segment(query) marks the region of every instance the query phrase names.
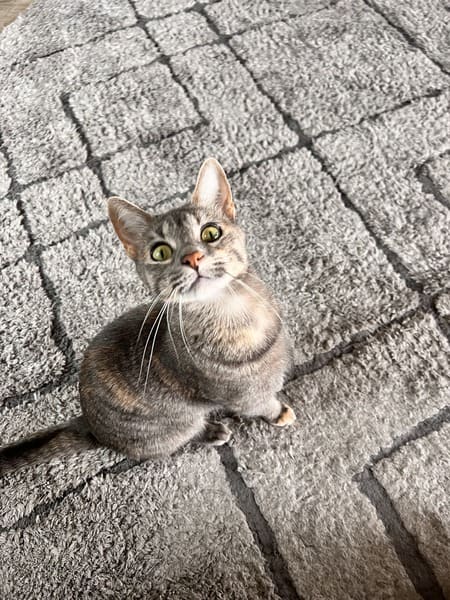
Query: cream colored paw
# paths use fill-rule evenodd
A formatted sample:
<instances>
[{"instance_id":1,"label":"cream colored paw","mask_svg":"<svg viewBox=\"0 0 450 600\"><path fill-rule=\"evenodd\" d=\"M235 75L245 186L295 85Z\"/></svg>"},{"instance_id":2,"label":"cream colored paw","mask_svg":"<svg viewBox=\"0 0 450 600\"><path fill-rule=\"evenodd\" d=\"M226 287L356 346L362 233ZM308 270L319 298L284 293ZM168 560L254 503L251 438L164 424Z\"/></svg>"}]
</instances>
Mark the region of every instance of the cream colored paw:
<instances>
[{"instance_id":1,"label":"cream colored paw","mask_svg":"<svg viewBox=\"0 0 450 600\"><path fill-rule=\"evenodd\" d=\"M279 416L275 420L270 423L273 425L279 427L284 427L292 424L296 420L296 416L292 408L286 404L282 404L282 409Z\"/></svg>"}]
</instances>

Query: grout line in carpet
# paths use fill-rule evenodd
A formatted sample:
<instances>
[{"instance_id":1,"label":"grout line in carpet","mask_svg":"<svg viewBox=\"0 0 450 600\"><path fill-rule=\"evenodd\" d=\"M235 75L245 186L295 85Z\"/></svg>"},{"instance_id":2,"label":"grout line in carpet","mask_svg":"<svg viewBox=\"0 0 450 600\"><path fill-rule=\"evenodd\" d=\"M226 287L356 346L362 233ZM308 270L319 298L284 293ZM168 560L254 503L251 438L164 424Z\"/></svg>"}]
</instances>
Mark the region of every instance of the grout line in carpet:
<instances>
[{"instance_id":1,"label":"grout line in carpet","mask_svg":"<svg viewBox=\"0 0 450 600\"><path fill-rule=\"evenodd\" d=\"M423 94L417 96L413 96L386 109L381 110L372 114L364 115L361 118L350 125L346 125L328 130L324 130L317 134L311 137L312 143L326 136L338 134L340 132L351 128L355 128L360 125L367 122L376 122L386 116L397 112L419 101L434 98L438 98L446 92L450 91L450 87L446 86L433 89Z\"/></svg>"},{"instance_id":2,"label":"grout line in carpet","mask_svg":"<svg viewBox=\"0 0 450 600\"><path fill-rule=\"evenodd\" d=\"M438 311L436 305L437 295L432 301L431 311L437 325L443 334L447 339L450 344L450 320L446 320ZM449 292L444 292L447 293Z\"/></svg>"},{"instance_id":3,"label":"grout line in carpet","mask_svg":"<svg viewBox=\"0 0 450 600\"><path fill-rule=\"evenodd\" d=\"M444 195L432 179L429 170L428 164L423 164L415 168L415 174L417 179L421 185L424 194L431 194L437 202L438 202L446 209L450 210L450 199L446 198Z\"/></svg>"},{"instance_id":4,"label":"grout line in carpet","mask_svg":"<svg viewBox=\"0 0 450 600\"><path fill-rule=\"evenodd\" d=\"M448 69L438 60L429 56L426 49L410 34L406 31L390 17L385 14L379 7L375 0L362 0L366 5L377 14L391 27L396 30L407 43L416 50L418 50L443 73L447 75L449 74Z\"/></svg>"},{"instance_id":5,"label":"grout line in carpet","mask_svg":"<svg viewBox=\"0 0 450 600\"><path fill-rule=\"evenodd\" d=\"M445 596L429 563L420 551L414 536L408 531L385 489L377 479L370 468L366 467L363 471L353 478L362 494L366 496L375 509L378 516L384 526L387 535L391 542L400 561L404 568L416 591L424 600L445 600Z\"/></svg>"},{"instance_id":6,"label":"grout line in carpet","mask_svg":"<svg viewBox=\"0 0 450 600\"><path fill-rule=\"evenodd\" d=\"M6 410L30 404L37 400L37 394L43 394L54 391L61 386L75 384L78 382L78 368L75 370L67 372L49 382L46 383L32 390L7 397L2 399L0 415Z\"/></svg>"},{"instance_id":7,"label":"grout line in carpet","mask_svg":"<svg viewBox=\"0 0 450 600\"><path fill-rule=\"evenodd\" d=\"M209 121L200 109L198 99L190 93L189 89L186 86L176 74L170 62L170 56L163 52L160 45L150 34L146 27L146 20L139 14L134 0L128 0L129 4L133 10L137 21L137 26L141 28L149 40L154 44L160 55L159 61L167 66L173 79L183 90L186 96L192 103L198 116L203 120L204 124L208 124Z\"/></svg>"},{"instance_id":8,"label":"grout line in carpet","mask_svg":"<svg viewBox=\"0 0 450 600\"><path fill-rule=\"evenodd\" d=\"M228 41L223 42L249 74L260 93L270 100L278 112L282 117L285 123L293 132L297 134L299 141L302 145L307 147L316 160L320 163L322 169L332 180L341 197L342 201L347 208L358 215L361 221L378 248L386 257L388 261L396 272L400 275L410 289L419 293L423 293L423 285L415 280L409 275L408 271L396 253L391 250L381 239L377 234L359 209L352 202L341 188L336 178L328 169L325 161L313 146L314 138L304 133L298 121L291 116L288 112L284 110L271 94L264 89L244 60L235 49L231 46ZM204 10L200 8L199 11L205 18L212 31L219 35L221 35L217 27Z\"/></svg>"},{"instance_id":9,"label":"grout line in carpet","mask_svg":"<svg viewBox=\"0 0 450 600\"><path fill-rule=\"evenodd\" d=\"M314 355L312 359L295 365L293 370L292 375L287 383L290 383L302 377L313 373L323 368L336 359L340 359L343 355L352 353L360 347L364 346L381 335L383 335L394 325L398 324L402 325L404 321L408 320L416 315L423 314L431 311L431 299L424 295L416 306L369 330L361 330L350 336L349 339L338 344L331 349Z\"/></svg>"},{"instance_id":10,"label":"grout line in carpet","mask_svg":"<svg viewBox=\"0 0 450 600\"><path fill-rule=\"evenodd\" d=\"M123 473L139 465L145 461L138 461L125 458L109 466L104 467L95 473L85 479L77 485L67 488L58 496L50 501L36 505L28 515L21 517L13 524L6 526L0 526L0 533L15 530L24 529L37 523L40 518L49 516L52 511L58 506L68 497L80 493L93 479L106 475L114 475Z\"/></svg>"},{"instance_id":11,"label":"grout line in carpet","mask_svg":"<svg viewBox=\"0 0 450 600\"><path fill-rule=\"evenodd\" d=\"M236 500L236 504L243 514L256 544L259 548L264 559L267 572L274 584L276 593L284 600L301 600L293 582L286 562L279 549L275 535L263 514L260 510L255 499L253 491L246 484L239 470L239 466L231 447L226 445L217 448L223 466L225 470L231 492Z\"/></svg>"},{"instance_id":12,"label":"grout line in carpet","mask_svg":"<svg viewBox=\"0 0 450 600\"><path fill-rule=\"evenodd\" d=\"M383 522L396 551L414 586L426 600L439 600L444 597L433 572L421 555L414 540L407 531L396 512L386 492L368 469L360 477L359 486L375 506L378 515ZM342 199L343 204L358 215L361 221L378 248L384 255L394 270L411 290L419 293L420 303L430 308L430 298L424 294L424 288L423 284L414 280L401 260L379 237L361 212L350 200L340 187L336 179L329 171L325 161L313 146L313 139L304 133L300 125L292 116L282 109L278 102L263 88L243 59L225 39L224 43L250 75L260 93L269 99L284 119L285 124L298 136L299 143L305 145L320 164L324 172L330 176ZM207 21L211 29L219 36L220 32L204 10L198 9Z\"/></svg>"},{"instance_id":13,"label":"grout line in carpet","mask_svg":"<svg viewBox=\"0 0 450 600\"><path fill-rule=\"evenodd\" d=\"M366 464L365 469L369 469L377 464L382 460L390 458L408 444L417 440L427 437L431 434L439 431L442 427L450 422L450 406L445 406L435 414L421 421L414 426L407 432L395 437L390 447L385 449L381 449L377 454L370 457L370 461Z\"/></svg>"},{"instance_id":14,"label":"grout line in carpet","mask_svg":"<svg viewBox=\"0 0 450 600\"><path fill-rule=\"evenodd\" d=\"M86 41L59 48L45 54L35 56L31 58L14 62L10 66L10 70L16 67L24 67L44 59L49 58L65 51L86 46L92 43L95 43L102 40L115 33L130 29L136 27L136 23L113 29L92 38Z\"/></svg>"},{"instance_id":15,"label":"grout line in carpet","mask_svg":"<svg viewBox=\"0 0 450 600\"><path fill-rule=\"evenodd\" d=\"M35 240L21 196L21 191L19 186L17 186L17 174L11 157L0 132L0 145L7 161L7 173L11 180L10 190L8 194L16 203L17 209L22 219L22 223L28 237L29 243L29 247L24 256L28 263L33 265L37 268L41 282L42 288L50 303L51 319L50 336L53 341L64 357L65 363L61 375L74 372L76 370L75 361L75 354L71 339L67 334L65 327L60 316L60 310L61 302L52 281L45 272L41 257L41 253L35 244Z\"/></svg>"},{"instance_id":16,"label":"grout line in carpet","mask_svg":"<svg viewBox=\"0 0 450 600\"><path fill-rule=\"evenodd\" d=\"M72 124L74 124L80 139L86 151L87 158L86 160L86 164L97 178L100 184L101 189L105 199L111 195L106 185L101 168L101 161L93 155L92 148L89 139L85 133L81 123L75 114L70 102L69 94L65 93L60 97L64 112L66 116Z\"/></svg>"},{"instance_id":17,"label":"grout line in carpet","mask_svg":"<svg viewBox=\"0 0 450 600\"><path fill-rule=\"evenodd\" d=\"M85 41L60 48L54 50L45 54L35 56L31 58L14 62L9 66L11 70L16 67L26 66L43 59L45 59L74 48L80 48L102 40L115 33L138 27L137 22L109 30ZM182 10L169 13L161 16L148 18L140 17L141 22L149 22L163 20L180 14L193 12L193 7L189 7ZM201 3L205 6L213 5L220 2L222 0L210 0L212 1Z\"/></svg>"}]
</instances>

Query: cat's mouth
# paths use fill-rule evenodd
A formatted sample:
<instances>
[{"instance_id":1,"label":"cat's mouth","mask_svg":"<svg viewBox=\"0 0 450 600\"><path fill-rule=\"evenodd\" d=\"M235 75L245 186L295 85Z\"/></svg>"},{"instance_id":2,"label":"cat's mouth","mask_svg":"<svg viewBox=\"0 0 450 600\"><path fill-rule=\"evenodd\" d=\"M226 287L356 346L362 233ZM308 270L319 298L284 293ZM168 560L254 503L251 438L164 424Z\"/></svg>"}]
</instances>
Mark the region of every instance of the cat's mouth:
<instances>
[{"instance_id":1,"label":"cat's mouth","mask_svg":"<svg viewBox=\"0 0 450 600\"><path fill-rule=\"evenodd\" d=\"M189 293L195 290L197 290L204 286L208 285L208 282L217 279L210 276L205 275L197 273L197 275L193 282L190 284L185 293Z\"/></svg>"},{"instance_id":2,"label":"cat's mouth","mask_svg":"<svg viewBox=\"0 0 450 600\"><path fill-rule=\"evenodd\" d=\"M200 301L210 299L219 294L220 291L227 285L228 281L226 274L222 274L218 276L207 275L198 273L197 274L196 278L187 286L183 292L183 297L188 300L196 300Z\"/></svg>"}]
</instances>

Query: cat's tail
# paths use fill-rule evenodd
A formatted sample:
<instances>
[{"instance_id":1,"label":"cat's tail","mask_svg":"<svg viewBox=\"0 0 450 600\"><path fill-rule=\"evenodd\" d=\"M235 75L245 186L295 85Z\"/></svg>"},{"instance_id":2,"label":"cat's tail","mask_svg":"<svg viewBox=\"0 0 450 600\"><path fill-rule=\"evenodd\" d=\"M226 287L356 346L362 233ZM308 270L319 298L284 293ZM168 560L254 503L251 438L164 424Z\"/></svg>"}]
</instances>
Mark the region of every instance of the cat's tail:
<instances>
[{"instance_id":1,"label":"cat's tail","mask_svg":"<svg viewBox=\"0 0 450 600\"><path fill-rule=\"evenodd\" d=\"M84 450L101 446L89 431L84 417L80 416L57 426L37 432L31 436L14 443L0 448L0 477L24 467L48 462L53 458L72 454Z\"/></svg>"}]
</instances>

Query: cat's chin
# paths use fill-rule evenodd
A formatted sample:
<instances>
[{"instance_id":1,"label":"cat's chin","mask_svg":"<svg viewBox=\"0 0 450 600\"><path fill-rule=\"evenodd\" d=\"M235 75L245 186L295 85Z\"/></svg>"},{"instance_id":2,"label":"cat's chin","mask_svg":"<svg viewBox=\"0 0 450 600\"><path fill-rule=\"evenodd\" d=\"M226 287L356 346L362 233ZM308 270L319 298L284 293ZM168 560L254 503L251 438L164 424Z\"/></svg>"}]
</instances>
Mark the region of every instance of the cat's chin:
<instances>
[{"instance_id":1,"label":"cat's chin","mask_svg":"<svg viewBox=\"0 0 450 600\"><path fill-rule=\"evenodd\" d=\"M219 299L232 279L231 275L225 274L217 278L198 277L194 282L188 291L182 294L183 302L210 302Z\"/></svg>"}]
</instances>

